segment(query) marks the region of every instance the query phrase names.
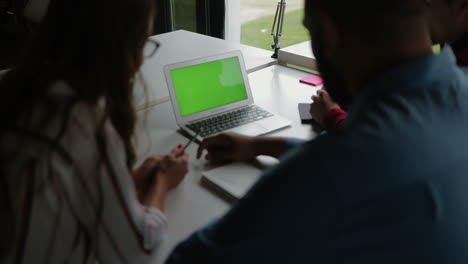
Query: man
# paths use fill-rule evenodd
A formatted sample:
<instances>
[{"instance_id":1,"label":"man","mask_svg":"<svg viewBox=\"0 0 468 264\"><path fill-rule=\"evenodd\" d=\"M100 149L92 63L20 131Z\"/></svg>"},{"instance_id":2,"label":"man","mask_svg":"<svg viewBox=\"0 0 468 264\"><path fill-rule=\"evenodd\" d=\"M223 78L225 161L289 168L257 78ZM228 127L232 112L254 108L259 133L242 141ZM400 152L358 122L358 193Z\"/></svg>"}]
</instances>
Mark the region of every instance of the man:
<instances>
[{"instance_id":1,"label":"man","mask_svg":"<svg viewBox=\"0 0 468 264\"><path fill-rule=\"evenodd\" d=\"M208 150L207 158L215 161L227 159L244 160L263 153L283 159L278 166L266 172L260 182L221 219L212 225L197 232L177 247L170 257L167 263L357 263L361 264L390 263L437 263L468 264L468 161L468 90L464 86L468 79L458 67L451 49L445 48L439 56L432 53L429 0L395 0L391 1L359 0L348 1L332 0L306 0L306 13L305 24L310 31L314 42L313 48L326 84L334 98L344 98L348 93L354 96L346 126L291 149L295 141L278 138L253 138L227 134L208 139L200 145L199 156L204 149Z\"/></svg>"},{"instance_id":2,"label":"man","mask_svg":"<svg viewBox=\"0 0 468 264\"><path fill-rule=\"evenodd\" d=\"M451 43L458 65L464 67L468 66L468 0L433 0L431 4L431 36L434 44L444 45L447 43ZM312 96L313 102L310 109L311 114L314 118L326 130L337 128L347 117L347 112L340 107L331 97L324 88L318 91L316 95Z\"/></svg>"}]
</instances>

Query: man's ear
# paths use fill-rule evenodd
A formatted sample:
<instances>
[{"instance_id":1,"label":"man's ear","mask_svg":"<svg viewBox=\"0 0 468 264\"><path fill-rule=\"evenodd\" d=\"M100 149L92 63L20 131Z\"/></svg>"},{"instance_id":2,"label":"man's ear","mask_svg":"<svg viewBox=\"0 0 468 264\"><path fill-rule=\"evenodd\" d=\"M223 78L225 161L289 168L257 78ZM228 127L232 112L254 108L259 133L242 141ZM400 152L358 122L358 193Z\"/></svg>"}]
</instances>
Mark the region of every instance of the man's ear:
<instances>
[{"instance_id":1,"label":"man's ear","mask_svg":"<svg viewBox=\"0 0 468 264\"><path fill-rule=\"evenodd\" d=\"M334 20L331 16L324 14L323 14L321 20L323 33L323 40L326 47L324 50L325 54L327 57L331 57L335 55L340 45L340 41L342 40L342 37L337 23L335 19Z\"/></svg>"}]
</instances>

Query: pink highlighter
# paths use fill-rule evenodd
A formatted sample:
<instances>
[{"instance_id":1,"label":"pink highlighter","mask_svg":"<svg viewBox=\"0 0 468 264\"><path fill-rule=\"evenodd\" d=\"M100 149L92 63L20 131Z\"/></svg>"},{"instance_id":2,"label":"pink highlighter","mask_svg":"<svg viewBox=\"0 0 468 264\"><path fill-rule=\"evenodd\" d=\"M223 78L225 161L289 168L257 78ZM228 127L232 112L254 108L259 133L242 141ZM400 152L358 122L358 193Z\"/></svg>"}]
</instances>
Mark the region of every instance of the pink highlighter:
<instances>
[{"instance_id":1,"label":"pink highlighter","mask_svg":"<svg viewBox=\"0 0 468 264\"><path fill-rule=\"evenodd\" d=\"M318 86L322 84L323 84L323 80L320 76L316 75L310 75L300 80L301 83L310 84L308 85Z\"/></svg>"}]
</instances>

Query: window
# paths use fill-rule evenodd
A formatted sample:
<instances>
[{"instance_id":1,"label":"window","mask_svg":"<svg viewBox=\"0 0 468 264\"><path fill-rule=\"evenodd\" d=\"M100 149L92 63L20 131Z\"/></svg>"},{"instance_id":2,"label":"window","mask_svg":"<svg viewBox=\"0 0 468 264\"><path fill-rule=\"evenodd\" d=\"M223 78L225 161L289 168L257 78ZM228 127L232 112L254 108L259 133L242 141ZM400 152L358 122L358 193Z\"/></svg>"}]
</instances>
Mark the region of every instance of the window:
<instances>
[{"instance_id":1,"label":"window","mask_svg":"<svg viewBox=\"0 0 468 264\"><path fill-rule=\"evenodd\" d=\"M199 33L215 37L224 38L225 3L224 1L214 0L156 0L157 8L156 34L168 32L181 29Z\"/></svg>"},{"instance_id":2,"label":"window","mask_svg":"<svg viewBox=\"0 0 468 264\"><path fill-rule=\"evenodd\" d=\"M197 19L196 0L174 0L173 3L173 16L174 30L182 29L194 32L197 32Z\"/></svg>"},{"instance_id":3,"label":"window","mask_svg":"<svg viewBox=\"0 0 468 264\"><path fill-rule=\"evenodd\" d=\"M268 50L272 50L273 38L271 34L277 8L279 2L270 0L241 0L241 21L242 25L241 36L241 43L252 46ZM286 0L286 7L281 45L282 48L301 43L310 39L309 33L302 23L304 14L304 0Z\"/></svg>"}]
</instances>

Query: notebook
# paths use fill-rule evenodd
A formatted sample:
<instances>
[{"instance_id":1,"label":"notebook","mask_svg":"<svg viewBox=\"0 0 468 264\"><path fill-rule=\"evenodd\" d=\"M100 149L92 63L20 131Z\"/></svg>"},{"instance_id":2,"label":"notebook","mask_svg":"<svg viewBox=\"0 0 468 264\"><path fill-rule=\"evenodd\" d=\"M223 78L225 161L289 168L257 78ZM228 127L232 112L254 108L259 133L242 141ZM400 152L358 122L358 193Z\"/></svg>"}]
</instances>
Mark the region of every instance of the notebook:
<instances>
[{"instance_id":1,"label":"notebook","mask_svg":"<svg viewBox=\"0 0 468 264\"><path fill-rule=\"evenodd\" d=\"M260 178L262 174L262 170L249 164L242 162L237 162L207 171L202 173L202 184L203 184L220 195L228 201L235 201L243 197Z\"/></svg>"},{"instance_id":2,"label":"notebook","mask_svg":"<svg viewBox=\"0 0 468 264\"><path fill-rule=\"evenodd\" d=\"M275 158L264 156L259 156L255 161L247 162L235 162L216 168L206 171L202 173L202 184L230 202L236 201L243 197L253 186L257 182L258 182L266 169L276 165L280 162Z\"/></svg>"},{"instance_id":3,"label":"notebook","mask_svg":"<svg viewBox=\"0 0 468 264\"><path fill-rule=\"evenodd\" d=\"M288 120L255 105L241 51L234 51L228 53L165 66L164 70L174 112L178 125L192 137L200 131L198 139L201 140L206 137L229 131L251 136L262 135L291 125Z\"/></svg>"}]
</instances>

